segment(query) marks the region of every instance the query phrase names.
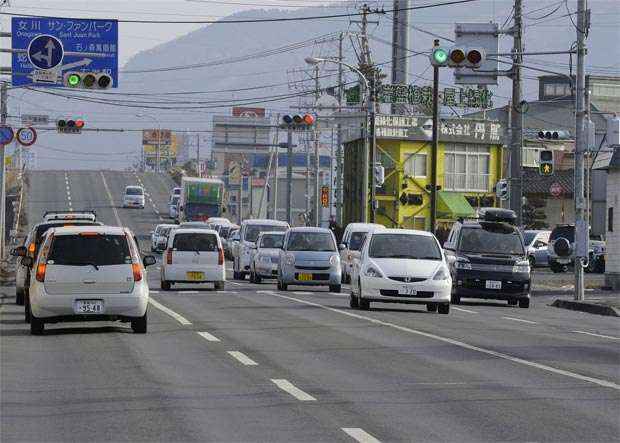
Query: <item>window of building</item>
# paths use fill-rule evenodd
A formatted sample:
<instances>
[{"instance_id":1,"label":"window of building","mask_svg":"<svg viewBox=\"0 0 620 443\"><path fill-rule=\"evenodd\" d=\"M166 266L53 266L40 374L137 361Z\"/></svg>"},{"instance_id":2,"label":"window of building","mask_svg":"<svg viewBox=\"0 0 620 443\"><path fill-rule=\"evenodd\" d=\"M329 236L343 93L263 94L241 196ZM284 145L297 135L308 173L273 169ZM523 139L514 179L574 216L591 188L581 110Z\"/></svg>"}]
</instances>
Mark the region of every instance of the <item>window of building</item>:
<instances>
[{"instance_id":1,"label":"window of building","mask_svg":"<svg viewBox=\"0 0 620 443\"><path fill-rule=\"evenodd\" d=\"M606 98L615 98L620 97L620 85L614 84L595 84L591 86L592 95L593 97Z\"/></svg>"},{"instance_id":2,"label":"window of building","mask_svg":"<svg viewBox=\"0 0 620 443\"><path fill-rule=\"evenodd\" d=\"M524 147L523 151L523 155L522 162L524 167L538 167L541 148Z\"/></svg>"},{"instance_id":3,"label":"window of building","mask_svg":"<svg viewBox=\"0 0 620 443\"><path fill-rule=\"evenodd\" d=\"M413 228L419 230L425 230L426 228L426 224L425 217L418 216L414 216L413 219Z\"/></svg>"},{"instance_id":4,"label":"window of building","mask_svg":"<svg viewBox=\"0 0 620 443\"><path fill-rule=\"evenodd\" d=\"M548 97L556 97L571 96L570 84L556 83L549 83L544 85L544 95Z\"/></svg>"},{"instance_id":5,"label":"window of building","mask_svg":"<svg viewBox=\"0 0 620 443\"><path fill-rule=\"evenodd\" d=\"M414 177L427 177L427 155L424 153L418 153L409 157L404 163L404 173L409 176Z\"/></svg>"},{"instance_id":6,"label":"window of building","mask_svg":"<svg viewBox=\"0 0 620 443\"><path fill-rule=\"evenodd\" d=\"M608 218L607 216L608 224L608 232L613 232L613 211L613 207L609 207L608 210Z\"/></svg>"},{"instance_id":7,"label":"window of building","mask_svg":"<svg viewBox=\"0 0 620 443\"><path fill-rule=\"evenodd\" d=\"M489 192L489 184L490 148L479 145L467 145L463 144L453 145L447 144L444 161L444 189L455 191L478 191Z\"/></svg>"}]
</instances>

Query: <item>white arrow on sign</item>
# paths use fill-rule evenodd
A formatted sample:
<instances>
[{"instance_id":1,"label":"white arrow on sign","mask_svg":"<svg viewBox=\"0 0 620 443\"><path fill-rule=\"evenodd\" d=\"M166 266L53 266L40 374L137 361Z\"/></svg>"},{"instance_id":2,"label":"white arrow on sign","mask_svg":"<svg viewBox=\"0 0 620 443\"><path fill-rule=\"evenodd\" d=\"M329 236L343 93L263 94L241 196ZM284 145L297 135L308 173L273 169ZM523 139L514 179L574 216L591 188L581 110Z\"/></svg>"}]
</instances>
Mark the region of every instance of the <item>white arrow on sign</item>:
<instances>
[{"instance_id":1,"label":"white arrow on sign","mask_svg":"<svg viewBox=\"0 0 620 443\"><path fill-rule=\"evenodd\" d=\"M62 82L62 73L63 71L80 67L87 66L91 64L93 60L89 58L84 58L84 59L62 65L54 69L46 71L34 71L27 76L33 81L37 80L42 83L57 83ZM43 72L52 73L45 76L45 78L42 78Z\"/></svg>"},{"instance_id":2,"label":"white arrow on sign","mask_svg":"<svg viewBox=\"0 0 620 443\"><path fill-rule=\"evenodd\" d=\"M52 63L52 54L55 47L53 40L49 39L45 46L45 48L47 51L47 55L42 55L44 54L40 51L32 55L33 56L31 57L40 62L42 60L46 60L47 62L48 67L51 67Z\"/></svg>"},{"instance_id":3,"label":"white arrow on sign","mask_svg":"<svg viewBox=\"0 0 620 443\"><path fill-rule=\"evenodd\" d=\"M93 60L88 58L84 58L84 59L74 62L63 65L61 65L59 69L61 72L67 70L79 67L87 66L91 64Z\"/></svg>"}]
</instances>

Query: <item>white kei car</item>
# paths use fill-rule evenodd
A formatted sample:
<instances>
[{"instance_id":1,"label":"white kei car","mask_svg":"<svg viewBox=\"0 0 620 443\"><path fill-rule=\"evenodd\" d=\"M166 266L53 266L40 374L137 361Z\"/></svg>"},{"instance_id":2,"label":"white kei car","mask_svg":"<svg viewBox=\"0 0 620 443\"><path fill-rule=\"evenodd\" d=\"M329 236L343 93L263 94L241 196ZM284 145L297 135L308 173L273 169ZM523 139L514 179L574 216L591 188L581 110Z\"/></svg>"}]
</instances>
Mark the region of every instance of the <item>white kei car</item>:
<instances>
[{"instance_id":1,"label":"white kei car","mask_svg":"<svg viewBox=\"0 0 620 443\"><path fill-rule=\"evenodd\" d=\"M147 333L147 308L149 296L145 267L155 263L155 256L147 255L142 259L134 236L127 228L104 226L73 226L48 229L36 260L31 257L23 257L32 268L29 292L31 333L38 336L44 332L44 324L68 321L116 321L130 322L135 333Z\"/></svg>"},{"instance_id":2,"label":"white kei car","mask_svg":"<svg viewBox=\"0 0 620 443\"><path fill-rule=\"evenodd\" d=\"M182 227L174 230L169 234L167 248L164 254L164 258L161 268L161 288L165 291L170 290L173 283L213 283L216 290L224 289L225 275L224 253L219 235L213 230Z\"/></svg>"},{"instance_id":3,"label":"white kei car","mask_svg":"<svg viewBox=\"0 0 620 443\"><path fill-rule=\"evenodd\" d=\"M425 304L428 311L449 314L452 282L446 258L437 240L433 234L423 231L399 229L381 229L368 234L362 248L360 258L354 262L352 279L350 304L352 308L369 309L371 302Z\"/></svg>"}]
</instances>

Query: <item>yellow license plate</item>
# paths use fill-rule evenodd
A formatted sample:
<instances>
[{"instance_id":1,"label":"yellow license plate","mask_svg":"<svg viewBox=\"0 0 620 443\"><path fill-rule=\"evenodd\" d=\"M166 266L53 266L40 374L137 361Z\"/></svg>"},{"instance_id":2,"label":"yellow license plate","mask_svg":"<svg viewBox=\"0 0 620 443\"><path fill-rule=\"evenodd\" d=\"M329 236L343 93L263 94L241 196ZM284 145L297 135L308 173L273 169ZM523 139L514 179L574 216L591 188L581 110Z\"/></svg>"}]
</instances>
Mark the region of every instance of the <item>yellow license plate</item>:
<instances>
[{"instance_id":1,"label":"yellow license plate","mask_svg":"<svg viewBox=\"0 0 620 443\"><path fill-rule=\"evenodd\" d=\"M300 281L311 281L312 279L312 274L299 273L298 276L297 280Z\"/></svg>"},{"instance_id":2,"label":"yellow license plate","mask_svg":"<svg viewBox=\"0 0 620 443\"><path fill-rule=\"evenodd\" d=\"M202 272L187 272L187 279L191 281L197 281L204 280L204 273Z\"/></svg>"}]
</instances>

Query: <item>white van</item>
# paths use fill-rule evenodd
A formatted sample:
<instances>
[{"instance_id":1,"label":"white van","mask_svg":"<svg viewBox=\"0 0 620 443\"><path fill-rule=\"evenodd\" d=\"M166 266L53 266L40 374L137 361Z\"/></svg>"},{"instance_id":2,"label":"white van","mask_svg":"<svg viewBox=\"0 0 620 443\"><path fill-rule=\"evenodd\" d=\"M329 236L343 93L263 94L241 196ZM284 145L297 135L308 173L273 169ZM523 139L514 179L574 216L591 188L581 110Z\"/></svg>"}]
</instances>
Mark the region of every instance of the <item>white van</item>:
<instances>
[{"instance_id":1,"label":"white van","mask_svg":"<svg viewBox=\"0 0 620 443\"><path fill-rule=\"evenodd\" d=\"M144 189L140 186L126 186L123 197L123 208L135 207L139 208L144 209L145 205L145 200Z\"/></svg>"},{"instance_id":2,"label":"white van","mask_svg":"<svg viewBox=\"0 0 620 443\"><path fill-rule=\"evenodd\" d=\"M238 243L233 250L233 279L244 280L246 275L250 274L250 267L253 256L256 240L261 232L286 232L289 228L288 222L266 219L249 219L241 222L240 234L240 238Z\"/></svg>"},{"instance_id":3,"label":"white van","mask_svg":"<svg viewBox=\"0 0 620 443\"><path fill-rule=\"evenodd\" d=\"M352 268L354 260L359 258L361 248L366 235L373 230L384 228L383 225L372 223L350 223L347 226L343 235L341 243L339 246L342 275L342 283L349 283L352 275Z\"/></svg>"}]
</instances>

